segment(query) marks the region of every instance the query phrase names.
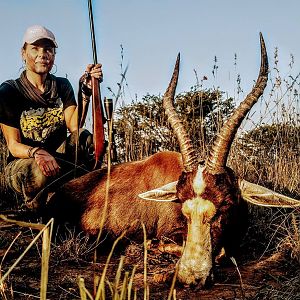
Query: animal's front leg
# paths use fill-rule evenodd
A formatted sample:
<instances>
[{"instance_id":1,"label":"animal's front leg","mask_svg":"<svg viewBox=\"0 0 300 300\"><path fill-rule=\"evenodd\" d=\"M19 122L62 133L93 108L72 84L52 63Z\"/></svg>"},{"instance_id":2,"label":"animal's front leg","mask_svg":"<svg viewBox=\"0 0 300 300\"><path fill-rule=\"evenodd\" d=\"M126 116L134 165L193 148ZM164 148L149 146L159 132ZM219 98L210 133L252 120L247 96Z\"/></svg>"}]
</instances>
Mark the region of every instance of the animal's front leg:
<instances>
[{"instance_id":1,"label":"animal's front leg","mask_svg":"<svg viewBox=\"0 0 300 300\"><path fill-rule=\"evenodd\" d=\"M147 240L147 249L154 252L155 253L159 254L164 253L166 253L177 256L177 257L181 257L183 249L183 246L181 246L171 241L165 242L161 240L153 239L151 240Z\"/></svg>"},{"instance_id":2,"label":"animal's front leg","mask_svg":"<svg viewBox=\"0 0 300 300\"><path fill-rule=\"evenodd\" d=\"M178 257L181 257L183 250L183 246L177 245L179 244L169 243L165 243L161 241L158 247L158 250L164 253L166 253L174 255Z\"/></svg>"}]
</instances>

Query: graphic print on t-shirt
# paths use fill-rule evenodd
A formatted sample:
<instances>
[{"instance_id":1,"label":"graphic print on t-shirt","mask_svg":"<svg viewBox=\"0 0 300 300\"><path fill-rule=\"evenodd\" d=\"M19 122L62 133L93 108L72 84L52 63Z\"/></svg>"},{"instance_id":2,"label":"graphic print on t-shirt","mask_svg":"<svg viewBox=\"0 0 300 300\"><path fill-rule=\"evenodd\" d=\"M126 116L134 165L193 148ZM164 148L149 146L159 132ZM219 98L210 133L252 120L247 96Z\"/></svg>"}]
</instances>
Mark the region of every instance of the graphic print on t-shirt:
<instances>
[{"instance_id":1,"label":"graphic print on t-shirt","mask_svg":"<svg viewBox=\"0 0 300 300\"><path fill-rule=\"evenodd\" d=\"M63 108L63 104L62 99L58 98L55 103L54 107L50 107L46 108L42 107L37 109L32 109L22 112L20 120L20 126L23 134L25 138L31 139L34 141L43 143L50 136L52 132L56 131L59 127L63 126L64 122Z\"/></svg>"}]
</instances>

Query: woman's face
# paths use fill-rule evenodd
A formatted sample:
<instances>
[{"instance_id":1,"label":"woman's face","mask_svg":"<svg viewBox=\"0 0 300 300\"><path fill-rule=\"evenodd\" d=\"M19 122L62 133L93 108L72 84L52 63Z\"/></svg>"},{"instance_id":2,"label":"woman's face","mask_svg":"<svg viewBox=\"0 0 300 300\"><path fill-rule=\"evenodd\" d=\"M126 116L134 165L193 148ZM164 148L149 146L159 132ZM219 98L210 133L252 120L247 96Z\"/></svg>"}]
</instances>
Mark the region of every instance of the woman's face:
<instances>
[{"instance_id":1,"label":"woman's face","mask_svg":"<svg viewBox=\"0 0 300 300\"><path fill-rule=\"evenodd\" d=\"M32 44L26 44L22 49L22 57L25 62L26 70L29 70L37 74L43 75L49 73L53 66L55 58L55 49L53 46L52 42L47 39L42 39L37 41Z\"/></svg>"}]
</instances>

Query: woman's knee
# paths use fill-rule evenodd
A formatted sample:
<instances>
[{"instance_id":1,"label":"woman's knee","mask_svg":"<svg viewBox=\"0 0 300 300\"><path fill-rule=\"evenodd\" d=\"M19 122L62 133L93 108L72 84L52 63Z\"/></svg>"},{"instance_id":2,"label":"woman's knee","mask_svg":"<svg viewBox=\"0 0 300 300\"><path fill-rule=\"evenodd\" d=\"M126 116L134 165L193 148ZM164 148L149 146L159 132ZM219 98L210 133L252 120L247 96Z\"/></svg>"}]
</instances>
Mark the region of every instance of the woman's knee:
<instances>
[{"instance_id":1,"label":"woman's knee","mask_svg":"<svg viewBox=\"0 0 300 300\"><path fill-rule=\"evenodd\" d=\"M41 188L46 184L47 180L46 176L44 176L42 172L33 158L31 159L18 159L14 161L7 165L6 170L5 168L6 179L8 186L17 192L20 193L25 190L37 190Z\"/></svg>"}]
</instances>

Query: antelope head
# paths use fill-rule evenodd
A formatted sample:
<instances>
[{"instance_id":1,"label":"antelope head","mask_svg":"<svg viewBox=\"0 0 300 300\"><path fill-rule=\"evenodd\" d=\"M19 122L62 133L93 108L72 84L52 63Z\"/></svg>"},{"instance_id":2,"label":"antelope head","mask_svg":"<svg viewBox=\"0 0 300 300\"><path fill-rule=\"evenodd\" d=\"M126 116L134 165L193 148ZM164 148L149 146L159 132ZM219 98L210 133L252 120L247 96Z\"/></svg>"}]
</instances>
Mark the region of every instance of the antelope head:
<instances>
[{"instance_id":1,"label":"antelope head","mask_svg":"<svg viewBox=\"0 0 300 300\"><path fill-rule=\"evenodd\" d=\"M175 111L173 104L179 71L179 54L177 59L172 78L163 99L163 105L170 124L179 141L180 149L184 166L184 170L178 180L163 187L138 195L143 199L151 200L168 201L176 200L182 202L182 212L187 221L187 234L182 256L179 261L178 279L182 282L188 284L196 284L202 287L211 276L214 258L219 252L223 246L231 251L229 239L235 234L231 230L237 230L239 225L237 221L245 218L246 209L243 199L243 190L247 200L263 198L268 194L267 200L273 199L271 205L280 206L276 200L284 200L280 195L266 189L261 190L260 186L251 184L245 181L240 181L236 176L233 170L226 166L230 149L237 131L246 115L262 94L266 86L268 77L268 60L264 40L260 33L261 55L261 62L260 71L256 82L252 90L226 122L217 136L213 146L204 164L199 164L194 148L182 122ZM286 197L286 206L298 205L290 199ZM260 205L267 205L268 201L264 200Z\"/></svg>"}]
</instances>

